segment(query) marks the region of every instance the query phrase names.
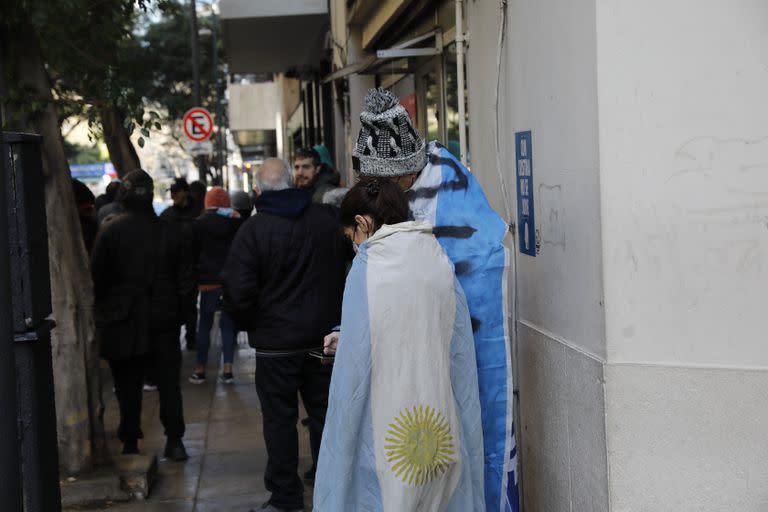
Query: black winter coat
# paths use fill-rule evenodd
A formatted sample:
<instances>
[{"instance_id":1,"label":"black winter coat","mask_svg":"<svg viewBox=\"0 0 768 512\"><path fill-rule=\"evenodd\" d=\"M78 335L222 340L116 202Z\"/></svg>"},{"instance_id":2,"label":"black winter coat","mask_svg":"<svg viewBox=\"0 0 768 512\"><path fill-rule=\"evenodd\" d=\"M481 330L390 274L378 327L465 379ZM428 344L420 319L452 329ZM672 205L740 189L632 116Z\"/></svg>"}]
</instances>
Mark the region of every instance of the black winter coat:
<instances>
[{"instance_id":1,"label":"black winter coat","mask_svg":"<svg viewBox=\"0 0 768 512\"><path fill-rule=\"evenodd\" d=\"M172 205L167 208L161 213L160 217L165 220L182 224L191 224L200 215L201 211L190 198L186 207L181 207L174 205Z\"/></svg>"},{"instance_id":2,"label":"black winter coat","mask_svg":"<svg viewBox=\"0 0 768 512\"><path fill-rule=\"evenodd\" d=\"M198 285L221 285L220 273L224 267L230 247L237 231L242 223L239 219L228 218L218 214L215 210L206 210L193 224L194 241L193 246L197 267Z\"/></svg>"},{"instance_id":3,"label":"black winter coat","mask_svg":"<svg viewBox=\"0 0 768 512\"><path fill-rule=\"evenodd\" d=\"M247 220L236 235L222 275L224 287L225 307L232 315L239 330L248 331L250 346L265 351L295 350L322 347L323 337L340 322L346 263L345 253L346 245L333 210L327 206L312 204L306 191L290 190L263 193L256 202L257 214Z\"/></svg>"},{"instance_id":4,"label":"black winter coat","mask_svg":"<svg viewBox=\"0 0 768 512\"><path fill-rule=\"evenodd\" d=\"M100 355L106 359L124 359L164 350L169 348L151 346L152 334L174 332L180 327L182 315L180 300L194 288L194 275L189 255L184 252L180 231L176 225L157 218L150 206L146 211L138 212L132 211L120 216L106 226L97 238L92 255L92 264L97 332L100 342Z\"/></svg>"}]
</instances>

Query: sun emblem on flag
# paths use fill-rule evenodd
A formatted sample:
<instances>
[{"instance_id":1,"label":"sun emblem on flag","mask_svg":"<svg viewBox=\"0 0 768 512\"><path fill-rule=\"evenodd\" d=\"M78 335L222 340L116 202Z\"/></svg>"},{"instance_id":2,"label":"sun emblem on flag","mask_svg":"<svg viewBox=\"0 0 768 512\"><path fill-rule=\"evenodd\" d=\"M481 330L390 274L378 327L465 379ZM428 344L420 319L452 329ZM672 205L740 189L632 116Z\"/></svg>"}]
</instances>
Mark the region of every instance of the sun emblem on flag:
<instances>
[{"instance_id":1,"label":"sun emblem on flag","mask_svg":"<svg viewBox=\"0 0 768 512\"><path fill-rule=\"evenodd\" d=\"M450 425L440 412L431 407L415 406L401 411L388 426L385 448L387 459L395 475L408 485L424 485L444 473L450 464L454 463L455 450Z\"/></svg>"}]
</instances>

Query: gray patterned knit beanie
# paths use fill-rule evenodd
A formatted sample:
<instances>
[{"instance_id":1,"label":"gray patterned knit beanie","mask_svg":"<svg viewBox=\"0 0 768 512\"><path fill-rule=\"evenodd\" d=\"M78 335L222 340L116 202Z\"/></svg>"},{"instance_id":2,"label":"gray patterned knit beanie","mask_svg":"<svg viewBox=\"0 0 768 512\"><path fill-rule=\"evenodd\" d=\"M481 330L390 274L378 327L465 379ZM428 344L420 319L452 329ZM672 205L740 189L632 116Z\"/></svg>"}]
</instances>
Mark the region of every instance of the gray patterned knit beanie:
<instances>
[{"instance_id":1,"label":"gray patterned knit beanie","mask_svg":"<svg viewBox=\"0 0 768 512\"><path fill-rule=\"evenodd\" d=\"M353 166L362 176L395 177L418 173L426 166L427 160L425 142L413 127L408 113L393 93L384 89L371 89L365 98L365 109L360 115L362 127L353 154Z\"/></svg>"}]
</instances>

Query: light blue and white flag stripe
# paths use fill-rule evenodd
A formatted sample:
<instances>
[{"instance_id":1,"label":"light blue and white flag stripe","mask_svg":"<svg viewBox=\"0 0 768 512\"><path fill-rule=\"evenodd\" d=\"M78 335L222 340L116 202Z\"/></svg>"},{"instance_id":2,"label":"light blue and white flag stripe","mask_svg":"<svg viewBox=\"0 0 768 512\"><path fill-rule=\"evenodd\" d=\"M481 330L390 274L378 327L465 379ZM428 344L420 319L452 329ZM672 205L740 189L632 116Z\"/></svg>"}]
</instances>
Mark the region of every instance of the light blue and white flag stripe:
<instances>
[{"instance_id":1,"label":"light blue and white flag stripe","mask_svg":"<svg viewBox=\"0 0 768 512\"><path fill-rule=\"evenodd\" d=\"M463 292L453 274L453 267L426 224L410 222L382 228L361 246L347 280L342 317L341 337L333 374L314 497L314 509L319 512L354 511L409 512L463 512L484 510L482 430L474 348L469 312Z\"/></svg>"},{"instance_id":2,"label":"light blue and white flag stripe","mask_svg":"<svg viewBox=\"0 0 768 512\"><path fill-rule=\"evenodd\" d=\"M485 449L485 493L488 512L519 512L519 499L517 477L517 450L514 437L513 414L511 347L507 320L508 274L508 252L503 243L508 229L506 223L490 206L477 180L449 151L438 143L432 142L427 149L429 162L410 191L411 208L414 218L432 223L439 241L455 266L457 276L464 290L472 318L476 351Z\"/></svg>"}]
</instances>

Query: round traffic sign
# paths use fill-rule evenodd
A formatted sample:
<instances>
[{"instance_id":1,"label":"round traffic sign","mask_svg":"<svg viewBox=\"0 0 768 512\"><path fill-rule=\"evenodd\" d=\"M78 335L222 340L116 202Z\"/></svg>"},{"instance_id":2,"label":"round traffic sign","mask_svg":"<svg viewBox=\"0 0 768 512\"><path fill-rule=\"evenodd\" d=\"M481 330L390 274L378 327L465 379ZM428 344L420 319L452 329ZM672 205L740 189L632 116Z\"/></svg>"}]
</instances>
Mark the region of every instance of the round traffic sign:
<instances>
[{"instance_id":1,"label":"round traffic sign","mask_svg":"<svg viewBox=\"0 0 768 512\"><path fill-rule=\"evenodd\" d=\"M192 141L199 142L206 140L211 137L214 127L212 116L207 110L201 107L195 107L186 112L183 119L183 127L185 135Z\"/></svg>"}]
</instances>

